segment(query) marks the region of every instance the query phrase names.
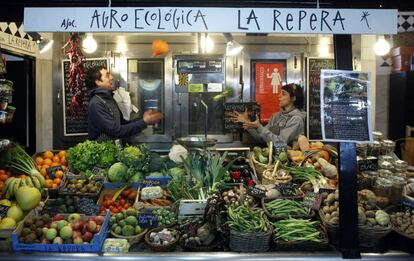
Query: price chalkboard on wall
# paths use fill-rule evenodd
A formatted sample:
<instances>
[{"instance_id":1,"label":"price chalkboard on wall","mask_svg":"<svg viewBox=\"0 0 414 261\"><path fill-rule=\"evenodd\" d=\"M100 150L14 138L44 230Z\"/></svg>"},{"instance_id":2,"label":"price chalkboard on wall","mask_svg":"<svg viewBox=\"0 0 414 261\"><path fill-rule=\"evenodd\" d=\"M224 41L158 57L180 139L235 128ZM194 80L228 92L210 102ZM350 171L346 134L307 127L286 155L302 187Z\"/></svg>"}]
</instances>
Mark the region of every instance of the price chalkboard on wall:
<instances>
[{"instance_id":1,"label":"price chalkboard on wall","mask_svg":"<svg viewBox=\"0 0 414 261\"><path fill-rule=\"evenodd\" d=\"M74 136L87 135L88 131L88 121L87 108L88 104L87 87L84 83L82 90L85 94L82 104L80 112L78 116L73 116L70 111L70 105L73 95L68 87L68 81L70 73L70 61L66 59L62 61L62 76L63 84L62 82L63 113L64 136ZM103 66L108 68L108 58L88 58L83 61L84 70L86 74L89 69L95 66Z\"/></svg>"},{"instance_id":2,"label":"price chalkboard on wall","mask_svg":"<svg viewBox=\"0 0 414 261\"><path fill-rule=\"evenodd\" d=\"M225 103L224 106L224 127L227 132L236 132L242 129L242 124L240 123L234 122L232 121L230 116L233 111L243 112L247 110L249 118L252 121L256 120L256 115L260 115L260 106L256 103L252 102L248 102L246 103Z\"/></svg>"},{"instance_id":3,"label":"price chalkboard on wall","mask_svg":"<svg viewBox=\"0 0 414 261\"><path fill-rule=\"evenodd\" d=\"M334 59L324 58L308 58L307 61L307 134L310 140L321 140L322 138L321 122L320 109L320 75L322 69L334 69L335 67Z\"/></svg>"}]
</instances>

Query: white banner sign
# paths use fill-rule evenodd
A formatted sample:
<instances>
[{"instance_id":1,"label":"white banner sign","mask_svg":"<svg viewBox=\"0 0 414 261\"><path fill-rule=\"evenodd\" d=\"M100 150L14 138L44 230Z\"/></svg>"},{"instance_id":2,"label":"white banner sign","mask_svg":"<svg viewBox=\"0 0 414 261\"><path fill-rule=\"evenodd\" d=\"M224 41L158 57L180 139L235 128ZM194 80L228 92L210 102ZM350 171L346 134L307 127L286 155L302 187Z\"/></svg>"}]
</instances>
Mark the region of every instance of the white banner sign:
<instances>
[{"instance_id":1,"label":"white banner sign","mask_svg":"<svg viewBox=\"0 0 414 261\"><path fill-rule=\"evenodd\" d=\"M369 9L305 9L293 8L289 9L283 8L198 8L160 7L138 8L111 8L25 8L24 15L24 24L27 32L154 32L210 32L271 33L342 34L397 34L397 10Z\"/></svg>"}]
</instances>

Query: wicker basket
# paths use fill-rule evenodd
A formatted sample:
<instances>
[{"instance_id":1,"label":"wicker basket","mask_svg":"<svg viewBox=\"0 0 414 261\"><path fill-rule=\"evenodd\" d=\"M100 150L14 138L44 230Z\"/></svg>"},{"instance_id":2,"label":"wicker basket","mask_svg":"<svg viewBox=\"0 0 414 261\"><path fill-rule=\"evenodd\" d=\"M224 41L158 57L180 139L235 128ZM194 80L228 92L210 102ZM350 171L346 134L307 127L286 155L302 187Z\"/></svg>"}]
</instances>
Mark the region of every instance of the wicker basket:
<instances>
[{"instance_id":1,"label":"wicker basket","mask_svg":"<svg viewBox=\"0 0 414 261\"><path fill-rule=\"evenodd\" d=\"M272 169L274 168L274 164L264 164L256 160L253 153L250 153L250 160L253 164L254 170L255 168L255 172L259 180L262 181L263 176L263 172L268 169Z\"/></svg>"},{"instance_id":2,"label":"wicker basket","mask_svg":"<svg viewBox=\"0 0 414 261\"><path fill-rule=\"evenodd\" d=\"M221 242L217 240L216 240L211 244L207 246L199 246L188 244L186 246L185 241L185 239L184 238L180 238L179 243L182 249L187 250L185 251L202 252L209 252L214 250L218 248L221 244Z\"/></svg>"},{"instance_id":3,"label":"wicker basket","mask_svg":"<svg viewBox=\"0 0 414 261\"><path fill-rule=\"evenodd\" d=\"M288 216L278 215L272 215L268 210L265 205L265 203L275 200L276 199L270 199L272 200L262 198L261 201L262 207L269 221L275 222L276 221L283 219L288 218ZM315 215L315 211L312 209L311 208L309 214L305 215L301 214L296 214L290 216L293 218L300 218L309 219L314 217ZM302 199L300 198L291 198L291 200L295 200L299 201Z\"/></svg>"},{"instance_id":4,"label":"wicker basket","mask_svg":"<svg viewBox=\"0 0 414 261\"><path fill-rule=\"evenodd\" d=\"M175 248L179 241L180 236L179 235L178 231L174 229L168 229L171 231L176 231L177 235L174 241L167 245L157 245L151 242L150 239L150 234L153 232L159 232L165 228L162 227L158 227L160 228L156 228L152 229L145 234L145 241L146 243L153 251L158 252L169 252L174 251Z\"/></svg>"},{"instance_id":5,"label":"wicker basket","mask_svg":"<svg viewBox=\"0 0 414 261\"><path fill-rule=\"evenodd\" d=\"M373 247L378 244L380 240L391 232L392 232L393 228L392 224L388 224L390 225L386 227L375 227L364 225L358 225L358 231L359 245L362 247L369 248ZM320 209L319 214L321 220L327 231L329 238L330 242L337 245L339 242L339 224L332 223L327 221L325 217L324 212Z\"/></svg>"},{"instance_id":6,"label":"wicker basket","mask_svg":"<svg viewBox=\"0 0 414 261\"><path fill-rule=\"evenodd\" d=\"M144 231L137 235L131 236L125 236L119 235L114 232L111 230L110 229L110 233L113 237L123 239L129 240L128 241L130 245L131 246L137 243L141 242L145 235L148 231L148 229L145 229Z\"/></svg>"},{"instance_id":7,"label":"wicker basket","mask_svg":"<svg viewBox=\"0 0 414 261\"><path fill-rule=\"evenodd\" d=\"M230 231L230 235L229 246L232 251L241 252L265 252L269 250L270 242L272 234L272 230L271 228L266 232L260 232L256 233L242 232L236 231L232 229Z\"/></svg>"},{"instance_id":8,"label":"wicker basket","mask_svg":"<svg viewBox=\"0 0 414 261\"><path fill-rule=\"evenodd\" d=\"M287 241L273 239L276 247L276 250L287 251L320 251L327 250L329 246L328 235L327 237L327 232L323 225L319 225L319 230L321 233L322 237L321 242L305 241Z\"/></svg>"}]
</instances>

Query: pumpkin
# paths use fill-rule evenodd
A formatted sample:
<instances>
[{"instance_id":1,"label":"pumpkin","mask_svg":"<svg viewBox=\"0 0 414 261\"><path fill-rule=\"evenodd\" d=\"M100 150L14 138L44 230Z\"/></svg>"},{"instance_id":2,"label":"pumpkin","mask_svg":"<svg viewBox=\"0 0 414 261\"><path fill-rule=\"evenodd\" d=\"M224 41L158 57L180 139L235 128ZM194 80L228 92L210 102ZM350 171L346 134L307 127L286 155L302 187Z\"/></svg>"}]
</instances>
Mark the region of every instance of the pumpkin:
<instances>
[{"instance_id":1,"label":"pumpkin","mask_svg":"<svg viewBox=\"0 0 414 261\"><path fill-rule=\"evenodd\" d=\"M154 40L152 43L152 56L154 57L168 53L169 49L168 43L166 41L162 40Z\"/></svg>"}]
</instances>

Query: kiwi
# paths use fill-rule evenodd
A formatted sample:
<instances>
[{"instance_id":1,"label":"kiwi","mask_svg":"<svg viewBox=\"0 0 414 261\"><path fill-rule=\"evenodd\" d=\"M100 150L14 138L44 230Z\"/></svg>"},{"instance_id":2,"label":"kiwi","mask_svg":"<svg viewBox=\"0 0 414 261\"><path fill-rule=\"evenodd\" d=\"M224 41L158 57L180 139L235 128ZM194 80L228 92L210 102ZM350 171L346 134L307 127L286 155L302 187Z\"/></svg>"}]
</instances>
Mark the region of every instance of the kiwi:
<instances>
[{"instance_id":1,"label":"kiwi","mask_svg":"<svg viewBox=\"0 0 414 261\"><path fill-rule=\"evenodd\" d=\"M44 225L44 221L42 220L38 220L38 222L37 220L35 224L37 228L42 228Z\"/></svg>"},{"instance_id":2,"label":"kiwi","mask_svg":"<svg viewBox=\"0 0 414 261\"><path fill-rule=\"evenodd\" d=\"M28 234L25 238L25 243L31 244L34 243L37 238L35 233L32 233Z\"/></svg>"},{"instance_id":3,"label":"kiwi","mask_svg":"<svg viewBox=\"0 0 414 261\"><path fill-rule=\"evenodd\" d=\"M24 228L23 228L20 235L22 236L20 237L24 237L31 233L31 232L30 228L26 227Z\"/></svg>"},{"instance_id":4,"label":"kiwi","mask_svg":"<svg viewBox=\"0 0 414 261\"><path fill-rule=\"evenodd\" d=\"M42 215L42 219L44 223L49 223L51 218L50 219L50 215L46 213Z\"/></svg>"},{"instance_id":5,"label":"kiwi","mask_svg":"<svg viewBox=\"0 0 414 261\"><path fill-rule=\"evenodd\" d=\"M26 227L30 227L34 222L34 219L31 217L30 217L26 219L24 223L24 224Z\"/></svg>"},{"instance_id":6,"label":"kiwi","mask_svg":"<svg viewBox=\"0 0 414 261\"><path fill-rule=\"evenodd\" d=\"M35 231L35 235L36 233L37 237L41 237L43 234L43 229L42 228L37 228Z\"/></svg>"},{"instance_id":7,"label":"kiwi","mask_svg":"<svg viewBox=\"0 0 414 261\"><path fill-rule=\"evenodd\" d=\"M33 232L36 230L37 226L35 224L31 224L29 227L29 229Z\"/></svg>"}]
</instances>

